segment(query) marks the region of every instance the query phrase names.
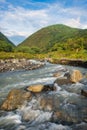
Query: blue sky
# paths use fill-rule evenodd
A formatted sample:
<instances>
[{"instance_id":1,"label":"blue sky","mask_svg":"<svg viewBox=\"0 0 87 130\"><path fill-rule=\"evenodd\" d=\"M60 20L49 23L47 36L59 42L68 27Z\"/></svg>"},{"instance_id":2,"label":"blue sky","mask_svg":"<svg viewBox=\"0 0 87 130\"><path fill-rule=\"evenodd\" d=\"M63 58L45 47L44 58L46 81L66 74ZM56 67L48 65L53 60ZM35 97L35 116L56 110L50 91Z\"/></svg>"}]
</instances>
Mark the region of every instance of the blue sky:
<instances>
[{"instance_id":1,"label":"blue sky","mask_svg":"<svg viewBox=\"0 0 87 130\"><path fill-rule=\"evenodd\" d=\"M48 26L54 24L64 24L72 27L79 28L86 28L87 30L87 0L0 0L0 31L6 35L11 41L17 45L18 44L26 38L38 30L46 26Z\"/></svg>"}]
</instances>

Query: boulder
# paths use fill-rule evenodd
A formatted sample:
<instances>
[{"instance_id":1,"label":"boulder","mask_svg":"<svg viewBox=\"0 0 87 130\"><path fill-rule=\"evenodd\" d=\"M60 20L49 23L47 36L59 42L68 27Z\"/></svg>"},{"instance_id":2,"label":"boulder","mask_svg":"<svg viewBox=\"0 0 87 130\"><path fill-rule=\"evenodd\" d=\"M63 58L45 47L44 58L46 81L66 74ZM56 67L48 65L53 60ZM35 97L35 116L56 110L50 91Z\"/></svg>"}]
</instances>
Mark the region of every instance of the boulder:
<instances>
[{"instance_id":1,"label":"boulder","mask_svg":"<svg viewBox=\"0 0 87 130\"><path fill-rule=\"evenodd\" d=\"M40 104L41 109L46 110L52 111L53 109L53 99L50 97L47 98L43 97L42 99L41 97Z\"/></svg>"},{"instance_id":2,"label":"boulder","mask_svg":"<svg viewBox=\"0 0 87 130\"><path fill-rule=\"evenodd\" d=\"M79 82L83 77L82 73L78 70L74 70L70 73L71 72L68 72L63 75L65 76L57 79L56 79L54 83L56 83L60 86L65 84L66 85L74 83Z\"/></svg>"},{"instance_id":3,"label":"boulder","mask_svg":"<svg viewBox=\"0 0 87 130\"><path fill-rule=\"evenodd\" d=\"M42 96L40 100L40 108L43 110L49 111L53 111L57 109L58 109L59 105L60 105L60 101L56 95L57 94L51 94L53 95L50 94L46 95L46 94Z\"/></svg>"},{"instance_id":4,"label":"boulder","mask_svg":"<svg viewBox=\"0 0 87 130\"><path fill-rule=\"evenodd\" d=\"M37 85L32 85L26 88L26 90L36 93L50 91L55 91L56 89L56 87L52 84L48 84L44 85L40 84L35 84Z\"/></svg>"},{"instance_id":5,"label":"boulder","mask_svg":"<svg viewBox=\"0 0 87 130\"><path fill-rule=\"evenodd\" d=\"M82 73L78 70L73 70L73 71L70 77L71 81L75 83L80 81L83 77Z\"/></svg>"},{"instance_id":6,"label":"boulder","mask_svg":"<svg viewBox=\"0 0 87 130\"><path fill-rule=\"evenodd\" d=\"M44 86L43 91L56 91L56 86L55 88L54 84L47 84L45 85Z\"/></svg>"},{"instance_id":7,"label":"boulder","mask_svg":"<svg viewBox=\"0 0 87 130\"><path fill-rule=\"evenodd\" d=\"M32 85L28 87L27 88L28 91L35 92L35 93L40 92L43 90L44 86L45 85L37 84L36 85Z\"/></svg>"},{"instance_id":8,"label":"boulder","mask_svg":"<svg viewBox=\"0 0 87 130\"><path fill-rule=\"evenodd\" d=\"M18 108L23 105L25 101L31 99L31 93L30 92L26 92L25 90L18 89L14 89L10 91L5 101L2 103L1 108L1 109L6 110L13 110Z\"/></svg>"},{"instance_id":9,"label":"boulder","mask_svg":"<svg viewBox=\"0 0 87 130\"><path fill-rule=\"evenodd\" d=\"M63 124L67 124L71 125L71 124L80 122L80 120L81 119L77 118L77 114L75 117L70 115L69 113L59 109L59 110L54 111L52 117L52 121L55 122L59 122Z\"/></svg>"},{"instance_id":10,"label":"boulder","mask_svg":"<svg viewBox=\"0 0 87 130\"><path fill-rule=\"evenodd\" d=\"M69 79L65 77L61 77L63 78L59 78L54 81L54 83L58 84L59 86L64 85L72 84L73 82Z\"/></svg>"}]
</instances>

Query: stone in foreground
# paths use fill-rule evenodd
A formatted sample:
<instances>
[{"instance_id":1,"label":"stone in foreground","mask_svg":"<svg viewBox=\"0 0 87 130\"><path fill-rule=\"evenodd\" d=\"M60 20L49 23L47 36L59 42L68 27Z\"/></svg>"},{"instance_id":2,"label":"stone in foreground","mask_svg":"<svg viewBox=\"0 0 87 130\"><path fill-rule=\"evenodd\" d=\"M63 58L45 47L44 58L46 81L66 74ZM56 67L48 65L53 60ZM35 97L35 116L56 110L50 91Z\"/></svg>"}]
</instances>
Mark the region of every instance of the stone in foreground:
<instances>
[{"instance_id":1,"label":"stone in foreground","mask_svg":"<svg viewBox=\"0 0 87 130\"><path fill-rule=\"evenodd\" d=\"M35 92L41 92L43 90L44 86L45 85L38 84L36 85L32 85L28 87L27 88L28 91Z\"/></svg>"},{"instance_id":2,"label":"stone in foreground","mask_svg":"<svg viewBox=\"0 0 87 130\"><path fill-rule=\"evenodd\" d=\"M72 74L71 75L71 81L75 83L80 81L83 77L82 73L78 70L73 70Z\"/></svg>"},{"instance_id":3,"label":"stone in foreground","mask_svg":"<svg viewBox=\"0 0 87 130\"><path fill-rule=\"evenodd\" d=\"M9 110L7 111L12 110L13 110L18 108L23 105L25 101L30 99L31 97L31 93L29 92L27 92L23 90L19 89L14 89L10 91L8 95L6 100L5 100L1 106L1 109L4 110Z\"/></svg>"},{"instance_id":4,"label":"stone in foreground","mask_svg":"<svg viewBox=\"0 0 87 130\"><path fill-rule=\"evenodd\" d=\"M56 79L54 83L58 84L59 86L64 85L72 84L73 82L69 79L65 78L67 77L64 77Z\"/></svg>"},{"instance_id":5,"label":"stone in foreground","mask_svg":"<svg viewBox=\"0 0 87 130\"><path fill-rule=\"evenodd\" d=\"M48 91L56 91L56 89L53 84L48 84L44 85L40 84L35 84L37 85L32 85L26 88L27 90L35 93L43 92Z\"/></svg>"}]
</instances>

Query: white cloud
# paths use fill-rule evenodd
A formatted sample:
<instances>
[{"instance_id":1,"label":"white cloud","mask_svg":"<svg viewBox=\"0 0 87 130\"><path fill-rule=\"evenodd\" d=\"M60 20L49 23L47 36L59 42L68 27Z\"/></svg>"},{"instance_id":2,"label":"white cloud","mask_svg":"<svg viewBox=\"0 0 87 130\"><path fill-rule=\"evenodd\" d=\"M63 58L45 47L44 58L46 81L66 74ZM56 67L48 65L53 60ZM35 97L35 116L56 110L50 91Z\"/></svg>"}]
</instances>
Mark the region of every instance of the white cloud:
<instances>
[{"instance_id":1,"label":"white cloud","mask_svg":"<svg viewBox=\"0 0 87 130\"><path fill-rule=\"evenodd\" d=\"M80 10L79 8L65 8L61 6L58 4L55 4L51 5L47 5L49 6L43 9L34 10L32 9L26 9L22 7L16 7L16 8L11 5L9 5L9 8L10 9L1 11L0 16L0 21L1 31L6 35L9 37L13 36L17 36L17 35L26 37L30 35L39 29L45 26L46 26L59 23L65 24L69 26L80 28L80 27L82 28L87 27L87 23L84 24L81 20L84 17L86 17L86 13L85 15L84 10Z\"/></svg>"},{"instance_id":2,"label":"white cloud","mask_svg":"<svg viewBox=\"0 0 87 130\"><path fill-rule=\"evenodd\" d=\"M71 18L73 19L69 19L65 21L65 24L70 26L73 27L80 28L81 27L80 18L78 17L77 19Z\"/></svg>"},{"instance_id":3,"label":"white cloud","mask_svg":"<svg viewBox=\"0 0 87 130\"><path fill-rule=\"evenodd\" d=\"M7 36L19 35L23 36L27 36L31 34L39 28L40 28L46 24L47 15L45 11L46 10L39 10L41 11L37 10L38 11L31 10L27 10L23 8L18 7L20 8L16 8L10 9L11 10L4 12L6 11L2 11L2 15L0 17L1 19L0 24L2 28L2 32L3 30ZM4 18L3 16L4 14ZM4 28L5 26L5 30Z\"/></svg>"},{"instance_id":4,"label":"white cloud","mask_svg":"<svg viewBox=\"0 0 87 130\"><path fill-rule=\"evenodd\" d=\"M0 3L5 3L7 1L5 0L0 0Z\"/></svg>"}]
</instances>

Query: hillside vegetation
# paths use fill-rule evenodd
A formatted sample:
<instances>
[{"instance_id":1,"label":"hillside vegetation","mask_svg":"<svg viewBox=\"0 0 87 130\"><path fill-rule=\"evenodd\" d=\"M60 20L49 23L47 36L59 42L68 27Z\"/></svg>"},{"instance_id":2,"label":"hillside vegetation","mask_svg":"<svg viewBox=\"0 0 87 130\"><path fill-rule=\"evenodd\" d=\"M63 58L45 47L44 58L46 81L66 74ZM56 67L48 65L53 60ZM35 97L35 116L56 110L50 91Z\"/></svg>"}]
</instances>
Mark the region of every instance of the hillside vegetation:
<instances>
[{"instance_id":1,"label":"hillside vegetation","mask_svg":"<svg viewBox=\"0 0 87 130\"><path fill-rule=\"evenodd\" d=\"M18 47L19 50L24 50L22 51L26 50L30 52L33 51L37 53L48 52L53 51L57 51L61 50L65 51L65 50L69 51L68 50L72 51L75 50L77 52L84 49L86 50L87 48L87 29L81 29L73 28L60 24L56 24L58 25L54 25L43 28L30 36L21 43Z\"/></svg>"},{"instance_id":2,"label":"hillside vegetation","mask_svg":"<svg viewBox=\"0 0 87 130\"><path fill-rule=\"evenodd\" d=\"M0 51L10 52L14 50L13 49L15 46L5 35L0 32Z\"/></svg>"},{"instance_id":3,"label":"hillside vegetation","mask_svg":"<svg viewBox=\"0 0 87 130\"><path fill-rule=\"evenodd\" d=\"M1 32L0 34L0 51L5 51L0 54L0 58L4 58L2 59L9 58L40 58L38 59L48 58L59 59L63 58L72 59L78 59L87 60L87 29L81 29L73 28L60 24L56 24L58 25L54 25L43 28L30 36L26 39L20 44L16 47L11 43L9 41L6 37L3 38ZM9 51L13 51L13 53L5 53ZM10 46L8 50L8 45ZM11 50L10 48L11 46ZM9 42L9 45L8 43Z\"/></svg>"}]
</instances>

